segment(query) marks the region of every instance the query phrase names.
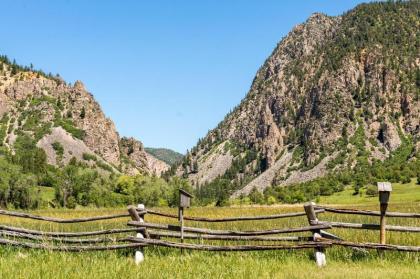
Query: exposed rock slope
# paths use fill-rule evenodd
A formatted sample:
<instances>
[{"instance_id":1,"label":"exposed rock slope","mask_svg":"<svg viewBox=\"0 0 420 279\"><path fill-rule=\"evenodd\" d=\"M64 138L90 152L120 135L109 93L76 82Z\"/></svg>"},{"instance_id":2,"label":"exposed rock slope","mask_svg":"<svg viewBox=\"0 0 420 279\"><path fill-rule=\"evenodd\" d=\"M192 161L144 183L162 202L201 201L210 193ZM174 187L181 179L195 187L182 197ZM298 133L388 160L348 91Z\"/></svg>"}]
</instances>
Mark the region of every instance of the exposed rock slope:
<instances>
[{"instance_id":1,"label":"exposed rock slope","mask_svg":"<svg viewBox=\"0 0 420 279\"><path fill-rule=\"evenodd\" d=\"M113 122L106 117L92 95L87 91L82 83L78 81L72 86L67 84L58 77L47 76L42 73L18 66L4 58L0 62L0 136L2 145L13 152L16 139L23 136L29 136L46 152L49 163L55 165L67 164L72 157L85 161L107 170L124 171L131 173L153 173L160 174L165 168L166 164L145 153L141 143L132 139L134 150L133 154L128 154L125 140L120 138Z\"/></svg>"},{"instance_id":2,"label":"exposed rock slope","mask_svg":"<svg viewBox=\"0 0 420 279\"><path fill-rule=\"evenodd\" d=\"M385 159L405 141L411 141L419 151L420 127L420 62L418 41L420 26L420 1L411 2L362 4L340 17L331 17L321 14L313 14L306 22L295 27L277 46L259 70L245 99L213 130L192 149L178 169L178 174L187 177L195 184L203 185L217 178L229 179L235 190L235 196L248 192L255 186L261 190L270 185L285 185L309 180L348 167L361 167L361 162Z\"/></svg>"},{"instance_id":3,"label":"exposed rock slope","mask_svg":"<svg viewBox=\"0 0 420 279\"><path fill-rule=\"evenodd\" d=\"M120 142L121 153L125 156L127 162L124 167L126 172L136 174L140 168L140 170L147 170L149 174L161 175L164 172L169 169L169 165L162 161L147 153L144 149L143 144L139 141L133 138L127 138L123 137Z\"/></svg>"}]
</instances>

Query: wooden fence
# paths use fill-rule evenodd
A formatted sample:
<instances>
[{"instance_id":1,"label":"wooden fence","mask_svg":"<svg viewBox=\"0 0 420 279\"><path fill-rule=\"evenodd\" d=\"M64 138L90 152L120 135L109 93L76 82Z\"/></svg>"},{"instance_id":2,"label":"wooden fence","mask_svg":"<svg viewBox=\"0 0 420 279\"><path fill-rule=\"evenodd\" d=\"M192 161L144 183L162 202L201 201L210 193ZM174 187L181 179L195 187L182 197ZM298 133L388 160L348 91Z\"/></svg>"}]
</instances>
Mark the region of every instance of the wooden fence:
<instances>
[{"instance_id":1,"label":"wooden fence","mask_svg":"<svg viewBox=\"0 0 420 279\"><path fill-rule=\"evenodd\" d=\"M77 232L55 232L41 231L4 225L0 225L0 245L4 245L35 249L42 249L71 252L128 249L135 249L135 260L137 264L144 260L144 253L143 248L149 246L157 246L181 249L212 251L242 251L285 250L314 249L317 266L324 266L326 262L325 249L334 246L342 246L357 250L368 249L413 252L420 252L420 246L406 246L385 244L385 230L410 233L420 233L420 227L414 227L386 225L385 216L401 218L420 218L420 213L386 212L386 208L381 201L381 211L375 211L335 208L317 205L311 202L304 205L304 211L262 216L248 216L221 218L193 217L183 216L184 207L189 207L189 196L184 196L185 200L180 205L178 215L166 213L146 208L141 203L136 207L130 206L127 213L81 218L65 219L41 216L20 212L0 210L0 215L64 224L81 223L131 217L131 221L126 222L127 227L93 231ZM211 223L271 220L300 217L307 216L308 226L288 228L275 228L267 230L221 230L198 227L185 226L184 221ZM380 243L357 243L348 241L326 231L333 228L380 230ZM351 214L380 217L380 224L369 224L320 221L318 215L326 212L336 214ZM145 222L145 215L154 215L177 220L180 225ZM261 242L265 244L228 245L214 245L202 244L206 240L217 240L233 242L238 241ZM310 233L309 235L279 236L280 234ZM184 243L184 239L200 240L200 244L194 243ZM186 191L181 192L187 195ZM137 235L128 235L133 233Z\"/></svg>"}]
</instances>

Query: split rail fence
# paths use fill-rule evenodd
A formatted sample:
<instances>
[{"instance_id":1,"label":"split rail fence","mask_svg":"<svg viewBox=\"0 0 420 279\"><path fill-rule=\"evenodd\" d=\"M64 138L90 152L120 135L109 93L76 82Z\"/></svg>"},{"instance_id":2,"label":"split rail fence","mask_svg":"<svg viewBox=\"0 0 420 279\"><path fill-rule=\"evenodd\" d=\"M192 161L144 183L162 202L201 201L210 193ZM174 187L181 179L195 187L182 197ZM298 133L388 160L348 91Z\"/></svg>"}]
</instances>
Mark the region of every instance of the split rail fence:
<instances>
[{"instance_id":1,"label":"split rail fence","mask_svg":"<svg viewBox=\"0 0 420 279\"><path fill-rule=\"evenodd\" d=\"M189 250L220 251L246 251L314 249L316 261L320 267L326 264L325 253L326 249L333 246L341 246L359 250L368 249L414 252L420 252L420 246L408 246L385 244L385 240L382 230L410 233L420 233L420 227L385 225L385 217L412 218L420 218L420 213L385 212L351 209L344 209L322 206L311 203L305 203L303 212L297 212L263 216L250 216L219 218L193 217L183 216L184 207L180 207L178 215L166 213L151 209L146 209L144 205L130 206L127 213L83 218L64 219L40 216L26 213L0 210L0 215L64 224L71 224L107 220L119 218L131 218L126 227L92 231L78 232L42 231L0 224L0 245L4 245L35 249L72 252L128 249L135 249L135 262L140 264L144 259L144 253L143 248L149 246L157 246ZM288 228L275 228L267 230L223 230L184 226L184 220L196 222L213 223L266 220L301 217L306 216L308 220L308 226ZM326 231L333 228L381 230L381 243L359 243L347 241ZM381 217L381 224L348 223L327 221L320 221L317 216L326 212L337 214L352 214ZM150 223L145 221L145 215L154 215L178 220L179 225L158 223ZM216 245L202 244L206 240L218 240L232 242L238 241L245 242L261 242L265 244L227 245ZM185 243L184 239L199 240L199 243ZM307 235L289 236L291 234L308 233ZM283 234L288 236L279 236Z\"/></svg>"}]
</instances>

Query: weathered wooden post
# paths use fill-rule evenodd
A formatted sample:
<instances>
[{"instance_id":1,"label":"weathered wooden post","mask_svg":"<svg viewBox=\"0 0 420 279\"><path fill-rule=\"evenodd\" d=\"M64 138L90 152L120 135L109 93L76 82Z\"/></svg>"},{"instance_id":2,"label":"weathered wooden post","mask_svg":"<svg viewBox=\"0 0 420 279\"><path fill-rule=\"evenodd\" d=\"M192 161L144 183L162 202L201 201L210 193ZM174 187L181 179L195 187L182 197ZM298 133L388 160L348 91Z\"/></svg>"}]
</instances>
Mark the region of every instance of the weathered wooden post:
<instances>
[{"instance_id":1,"label":"weathered wooden post","mask_svg":"<svg viewBox=\"0 0 420 279\"><path fill-rule=\"evenodd\" d=\"M183 214L184 208L189 208L190 206L190 200L193 196L189 193L182 189L179 189L179 207L178 216L180 223L180 231L181 243L185 242L184 241L184 225Z\"/></svg>"},{"instance_id":2,"label":"weathered wooden post","mask_svg":"<svg viewBox=\"0 0 420 279\"><path fill-rule=\"evenodd\" d=\"M316 203L310 202L304 204L304 209L306 213L309 224L310 226L315 225L318 221L314 207ZM325 266L326 262L325 249L321 247L317 247L316 249L315 247L315 256L316 262L319 267ZM317 229L312 231L313 235L313 240L316 241L321 237L321 233L319 229Z\"/></svg>"},{"instance_id":3,"label":"weathered wooden post","mask_svg":"<svg viewBox=\"0 0 420 279\"><path fill-rule=\"evenodd\" d=\"M128 209L129 214L133 221L136 221L142 223L144 222L144 214L143 212L140 216L139 213L137 211L136 207L132 206L129 206ZM135 261L136 265L137 265L144 261L144 254L143 249L141 249L135 251ZM145 207L144 204L138 204L137 208L141 211L145 211ZM144 236L142 233L138 232L136 235L136 238L144 238Z\"/></svg>"},{"instance_id":4,"label":"weathered wooden post","mask_svg":"<svg viewBox=\"0 0 420 279\"><path fill-rule=\"evenodd\" d=\"M392 187L390 182L378 182L377 184L378 188L380 205L380 244L386 244L386 218L385 218L391 191L392 191Z\"/></svg>"}]
</instances>

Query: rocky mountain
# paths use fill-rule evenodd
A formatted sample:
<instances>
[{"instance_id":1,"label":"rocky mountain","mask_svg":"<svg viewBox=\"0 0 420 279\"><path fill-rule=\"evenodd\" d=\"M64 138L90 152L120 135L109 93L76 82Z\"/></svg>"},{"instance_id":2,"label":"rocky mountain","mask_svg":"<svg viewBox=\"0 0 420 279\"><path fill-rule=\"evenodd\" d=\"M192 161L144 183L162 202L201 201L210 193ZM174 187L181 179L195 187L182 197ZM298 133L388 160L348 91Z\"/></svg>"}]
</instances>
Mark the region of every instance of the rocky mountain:
<instances>
[{"instance_id":1,"label":"rocky mountain","mask_svg":"<svg viewBox=\"0 0 420 279\"><path fill-rule=\"evenodd\" d=\"M329 173L337 173L342 170L367 167L377 160L382 161L390 157L401 145L412 144L414 152L420 151L420 33L420 1L384 2L360 5L341 16L333 17L318 13L314 14L304 23L298 25L281 41L258 71L246 96L241 102L216 128L212 130L190 151L177 169L177 174L186 177L196 186L203 187L217 179L229 180L229 192L234 196L248 193L254 188L262 190L271 185L287 185L311 180Z\"/></svg>"},{"instance_id":2,"label":"rocky mountain","mask_svg":"<svg viewBox=\"0 0 420 279\"><path fill-rule=\"evenodd\" d=\"M154 148L146 147L145 150L146 152L162 161L163 161L169 165L173 165L181 161L183 157L183 155L175 151L165 148Z\"/></svg>"},{"instance_id":3,"label":"rocky mountain","mask_svg":"<svg viewBox=\"0 0 420 279\"><path fill-rule=\"evenodd\" d=\"M127 138L123 137L120 142L120 147L123 154L129 159L127 164L125 164L125 172L135 174L140 170L147 169L149 174L154 174L159 175L169 169L169 164L147 152L146 151L141 142L133 138ZM130 169L130 163L132 166Z\"/></svg>"},{"instance_id":4,"label":"rocky mountain","mask_svg":"<svg viewBox=\"0 0 420 279\"><path fill-rule=\"evenodd\" d=\"M78 81L73 85L66 84L60 77L47 75L40 71L35 71L30 68L24 68L2 56L0 62L0 143L13 154L16 144L21 144L23 138L27 138L46 152L48 164L59 166L67 164L73 157L101 170L106 171L126 172L131 174L142 173L159 175L168 168L168 165L145 152L142 143L132 138L128 139L120 137L112 120L106 117L92 95L87 91L82 82Z\"/></svg>"}]
</instances>

